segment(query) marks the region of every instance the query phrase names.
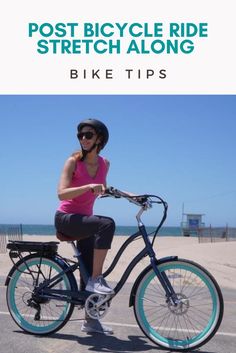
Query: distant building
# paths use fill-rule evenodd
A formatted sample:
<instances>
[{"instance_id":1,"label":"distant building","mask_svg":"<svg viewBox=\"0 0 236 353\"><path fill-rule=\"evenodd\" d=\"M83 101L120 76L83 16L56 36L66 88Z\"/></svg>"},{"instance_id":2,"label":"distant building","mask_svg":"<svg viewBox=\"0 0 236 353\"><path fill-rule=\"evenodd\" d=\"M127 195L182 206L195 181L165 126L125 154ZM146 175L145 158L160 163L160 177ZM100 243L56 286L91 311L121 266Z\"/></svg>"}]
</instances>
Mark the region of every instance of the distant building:
<instances>
[{"instance_id":1,"label":"distant building","mask_svg":"<svg viewBox=\"0 0 236 353\"><path fill-rule=\"evenodd\" d=\"M205 227L205 223L202 222L202 216L203 218L204 214L191 214L183 213L183 219L181 223L182 235L185 236L197 235L199 234L199 230Z\"/></svg>"}]
</instances>

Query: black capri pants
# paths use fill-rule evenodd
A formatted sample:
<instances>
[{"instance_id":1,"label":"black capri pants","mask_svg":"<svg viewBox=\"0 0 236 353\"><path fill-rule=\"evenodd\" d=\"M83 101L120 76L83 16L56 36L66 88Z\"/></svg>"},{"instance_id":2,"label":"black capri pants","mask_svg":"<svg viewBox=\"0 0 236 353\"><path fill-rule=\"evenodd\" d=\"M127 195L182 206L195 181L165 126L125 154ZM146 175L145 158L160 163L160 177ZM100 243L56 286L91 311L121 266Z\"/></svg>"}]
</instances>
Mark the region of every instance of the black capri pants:
<instances>
[{"instance_id":1,"label":"black capri pants","mask_svg":"<svg viewBox=\"0 0 236 353\"><path fill-rule=\"evenodd\" d=\"M82 258L90 276L92 275L93 265L93 255L94 249L110 249L112 241L115 231L115 223L113 219L105 216L93 215L89 216L77 214L69 214L57 211L55 215L55 226L58 231L68 236L77 239L79 243L79 248L82 254ZM83 282L80 286L84 287Z\"/></svg>"},{"instance_id":2,"label":"black capri pants","mask_svg":"<svg viewBox=\"0 0 236 353\"><path fill-rule=\"evenodd\" d=\"M113 237L115 230L115 224L113 219L108 217L95 215L88 216L84 215L76 214L69 214L57 211L55 217L55 226L58 231L70 237L76 238L78 241L85 238L94 237L94 248L99 249L110 249Z\"/></svg>"}]
</instances>

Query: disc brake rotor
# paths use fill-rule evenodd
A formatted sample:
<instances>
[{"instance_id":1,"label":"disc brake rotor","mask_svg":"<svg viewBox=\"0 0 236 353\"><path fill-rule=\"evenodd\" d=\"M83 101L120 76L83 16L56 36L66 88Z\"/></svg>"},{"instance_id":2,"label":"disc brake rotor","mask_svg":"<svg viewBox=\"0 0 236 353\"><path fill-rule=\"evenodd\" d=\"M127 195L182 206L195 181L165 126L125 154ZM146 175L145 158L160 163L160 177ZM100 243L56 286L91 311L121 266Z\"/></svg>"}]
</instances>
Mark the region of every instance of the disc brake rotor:
<instances>
[{"instance_id":1,"label":"disc brake rotor","mask_svg":"<svg viewBox=\"0 0 236 353\"><path fill-rule=\"evenodd\" d=\"M183 293L177 293L177 296L179 303L175 306L169 302L168 305L169 310L174 314L177 315L182 315L186 314L188 310L190 305L189 300Z\"/></svg>"}]
</instances>

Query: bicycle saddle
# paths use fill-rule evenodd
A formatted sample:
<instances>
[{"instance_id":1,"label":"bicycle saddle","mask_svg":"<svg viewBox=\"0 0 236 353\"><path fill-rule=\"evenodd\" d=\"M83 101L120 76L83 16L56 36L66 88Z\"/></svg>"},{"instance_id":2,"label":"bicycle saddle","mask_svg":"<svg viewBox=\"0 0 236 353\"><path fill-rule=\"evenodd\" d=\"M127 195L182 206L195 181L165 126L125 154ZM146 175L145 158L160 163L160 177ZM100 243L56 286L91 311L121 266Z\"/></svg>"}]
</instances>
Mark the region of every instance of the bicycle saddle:
<instances>
[{"instance_id":1,"label":"bicycle saddle","mask_svg":"<svg viewBox=\"0 0 236 353\"><path fill-rule=\"evenodd\" d=\"M56 233L56 237L61 241L71 241L78 240L78 238L72 237L65 234L57 231Z\"/></svg>"}]
</instances>

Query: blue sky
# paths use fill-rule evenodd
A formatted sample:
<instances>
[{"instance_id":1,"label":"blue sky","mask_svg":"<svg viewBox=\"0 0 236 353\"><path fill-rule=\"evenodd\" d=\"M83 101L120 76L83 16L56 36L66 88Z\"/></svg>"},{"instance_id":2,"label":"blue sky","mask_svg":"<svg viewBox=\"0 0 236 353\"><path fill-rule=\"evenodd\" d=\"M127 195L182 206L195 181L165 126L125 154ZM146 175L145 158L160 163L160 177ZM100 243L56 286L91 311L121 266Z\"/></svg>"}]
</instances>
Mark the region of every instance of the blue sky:
<instances>
[{"instance_id":1,"label":"blue sky","mask_svg":"<svg viewBox=\"0 0 236 353\"><path fill-rule=\"evenodd\" d=\"M163 96L159 95L149 96L142 95L76 96L28 96L0 96L0 119L1 123L0 150L1 171L0 176L1 193L0 214L0 223L21 223L52 224L55 210L58 204L56 191L59 178L65 159L79 147L76 137L76 125L85 118L92 117L102 120L108 126L110 133L109 143L102 154L112 162L107 184L136 193L149 193L161 195L169 203L169 211L166 225L173 226L180 224L183 204L185 213L205 213L204 220L206 224L236 226L236 166L235 159L236 149L235 145L236 123L236 96ZM105 214L113 217L118 225L134 225L137 207L124 200L104 199L96 201L95 213ZM162 211L154 207L144 218L149 225L155 225Z\"/></svg>"}]
</instances>

